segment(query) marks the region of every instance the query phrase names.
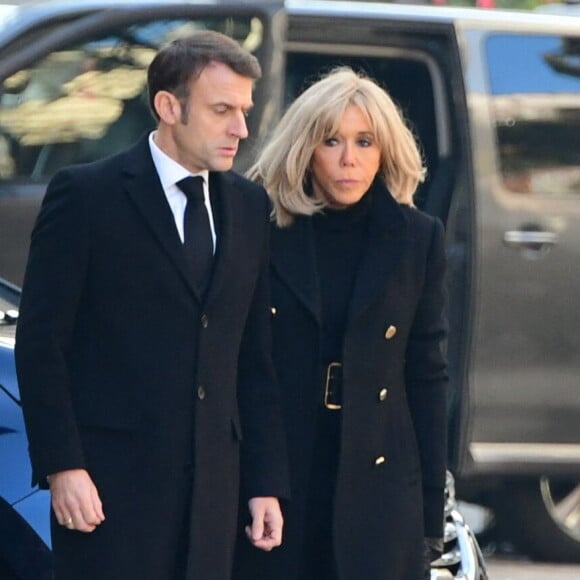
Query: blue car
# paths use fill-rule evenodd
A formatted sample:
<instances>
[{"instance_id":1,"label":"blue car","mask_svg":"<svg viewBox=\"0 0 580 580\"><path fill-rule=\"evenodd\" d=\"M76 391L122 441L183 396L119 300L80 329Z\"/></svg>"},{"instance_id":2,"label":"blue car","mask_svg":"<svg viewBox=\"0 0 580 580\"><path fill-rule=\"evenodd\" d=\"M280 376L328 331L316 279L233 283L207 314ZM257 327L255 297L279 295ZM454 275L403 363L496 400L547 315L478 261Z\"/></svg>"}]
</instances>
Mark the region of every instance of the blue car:
<instances>
[{"instance_id":1,"label":"blue car","mask_svg":"<svg viewBox=\"0 0 580 580\"><path fill-rule=\"evenodd\" d=\"M5 580L42 580L51 578L51 560L48 511L50 506L48 492L31 487L31 471L27 450L28 445L21 408L14 361L14 348L15 326L18 315L19 293L17 288L0 279L0 579Z\"/></svg>"}]
</instances>

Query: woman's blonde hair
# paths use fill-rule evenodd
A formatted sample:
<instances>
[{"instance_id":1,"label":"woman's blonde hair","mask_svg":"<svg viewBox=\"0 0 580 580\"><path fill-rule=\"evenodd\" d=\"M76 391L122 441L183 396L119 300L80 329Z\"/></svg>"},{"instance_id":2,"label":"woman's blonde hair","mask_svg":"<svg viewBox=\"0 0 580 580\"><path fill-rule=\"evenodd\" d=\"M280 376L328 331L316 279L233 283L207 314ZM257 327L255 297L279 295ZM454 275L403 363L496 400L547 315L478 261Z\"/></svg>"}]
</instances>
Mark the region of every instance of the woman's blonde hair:
<instances>
[{"instance_id":1,"label":"woman's blonde hair","mask_svg":"<svg viewBox=\"0 0 580 580\"><path fill-rule=\"evenodd\" d=\"M325 203L315 199L305 190L312 155L317 146L337 131L343 113L349 104L359 107L368 120L381 152L380 174L394 198L401 204L412 205L413 196L418 185L425 178L425 170L418 147L413 135L393 101L385 91L369 78L355 72L348 67L340 67L332 71L311 86L294 101L283 116L269 141L248 173L250 178L263 184L272 199L273 205L272 215L279 226L289 225L297 215L311 215L323 208Z\"/></svg>"}]
</instances>

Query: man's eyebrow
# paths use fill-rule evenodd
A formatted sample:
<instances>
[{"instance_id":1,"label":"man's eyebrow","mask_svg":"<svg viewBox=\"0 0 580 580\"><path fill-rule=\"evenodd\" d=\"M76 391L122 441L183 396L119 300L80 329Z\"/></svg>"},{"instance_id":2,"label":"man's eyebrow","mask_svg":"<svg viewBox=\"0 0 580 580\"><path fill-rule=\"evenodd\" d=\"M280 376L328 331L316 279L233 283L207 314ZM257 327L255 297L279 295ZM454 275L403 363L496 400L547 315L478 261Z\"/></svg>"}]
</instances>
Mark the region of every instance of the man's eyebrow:
<instances>
[{"instance_id":1,"label":"man's eyebrow","mask_svg":"<svg viewBox=\"0 0 580 580\"><path fill-rule=\"evenodd\" d=\"M218 101L210 104L213 107L225 107L229 109L234 109L237 107L236 106L229 102L225 101ZM254 107L254 103L253 102L246 106L241 106L242 110L248 111L252 109Z\"/></svg>"}]
</instances>

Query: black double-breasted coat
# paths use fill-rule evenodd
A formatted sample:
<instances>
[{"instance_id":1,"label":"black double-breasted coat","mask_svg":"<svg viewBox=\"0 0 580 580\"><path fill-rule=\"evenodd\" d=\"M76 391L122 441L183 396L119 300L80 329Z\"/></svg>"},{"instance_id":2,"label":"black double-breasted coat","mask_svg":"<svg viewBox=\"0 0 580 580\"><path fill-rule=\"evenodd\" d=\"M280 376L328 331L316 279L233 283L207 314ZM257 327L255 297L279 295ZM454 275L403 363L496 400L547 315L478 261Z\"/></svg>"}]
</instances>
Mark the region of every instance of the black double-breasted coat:
<instances>
[{"instance_id":1,"label":"black double-breasted coat","mask_svg":"<svg viewBox=\"0 0 580 580\"><path fill-rule=\"evenodd\" d=\"M232 172L210 174L210 189L219 209L219 233L213 275L205 301L196 295L173 218L144 138L129 151L96 163L64 170L52 180L34 229L22 297L16 344L16 360L35 481L43 483L47 474L73 468L87 468L101 496L106 519L93 534L82 534L53 524L56 579L172 580L177 550L186 550L189 556L187 579L228 580L231 572L240 476L246 496L285 496L288 491L279 403L270 356L268 261L268 203L264 190ZM188 529L187 548L182 547L184 527Z\"/></svg>"},{"instance_id":2,"label":"black double-breasted coat","mask_svg":"<svg viewBox=\"0 0 580 580\"><path fill-rule=\"evenodd\" d=\"M398 205L378 179L374 186L367 240L353 287L343 345L343 403L341 415L338 464L332 533L338 580L418 580L423 578L422 545L424 536L442 536L446 452L446 363L442 348L446 330L444 315L444 263L443 230L440 222L412 208ZM300 217L288 228L272 228L271 265L274 361L283 392L291 473L292 499L285 507L285 532L283 546L266 555L241 545L236 570L238 580L302 580L299 568L304 537L310 518L307 498L317 420L321 406L325 369L321 367L321 307L317 276L312 218Z\"/></svg>"}]
</instances>

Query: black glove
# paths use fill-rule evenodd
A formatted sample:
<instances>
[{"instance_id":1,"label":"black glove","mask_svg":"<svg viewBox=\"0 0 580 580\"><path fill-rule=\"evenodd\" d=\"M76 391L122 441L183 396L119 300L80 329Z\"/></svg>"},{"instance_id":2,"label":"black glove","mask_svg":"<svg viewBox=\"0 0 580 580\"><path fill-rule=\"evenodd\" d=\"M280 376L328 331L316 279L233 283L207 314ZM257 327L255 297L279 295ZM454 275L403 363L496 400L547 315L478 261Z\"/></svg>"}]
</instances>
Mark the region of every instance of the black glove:
<instances>
[{"instance_id":1,"label":"black glove","mask_svg":"<svg viewBox=\"0 0 580 580\"><path fill-rule=\"evenodd\" d=\"M431 562L432 562L440 558L443 552L444 543L442 538L436 538L426 537L424 539L423 550L424 576L426 580L430 579Z\"/></svg>"}]
</instances>

